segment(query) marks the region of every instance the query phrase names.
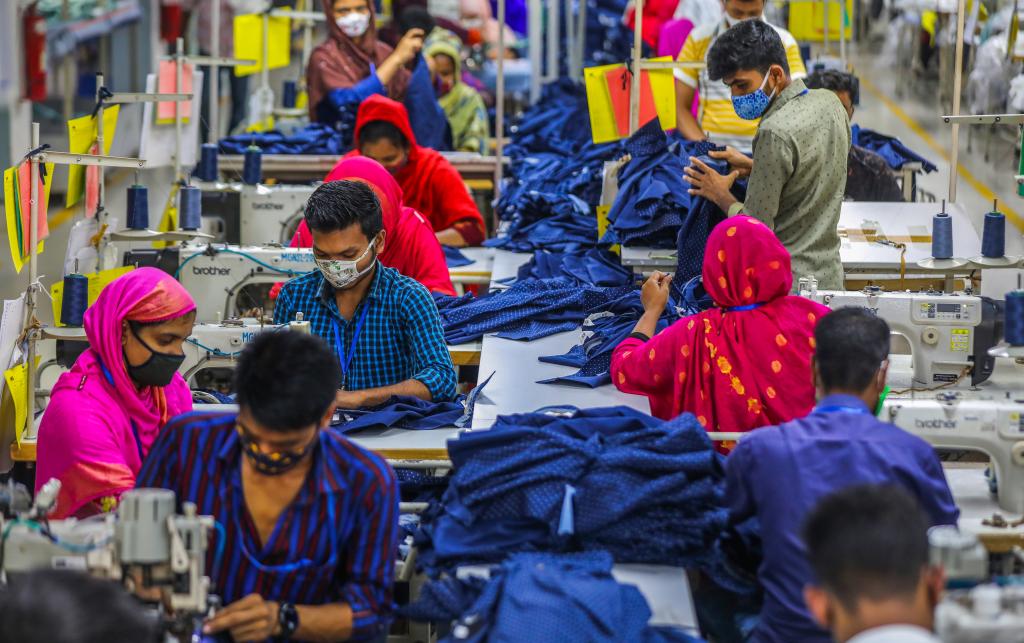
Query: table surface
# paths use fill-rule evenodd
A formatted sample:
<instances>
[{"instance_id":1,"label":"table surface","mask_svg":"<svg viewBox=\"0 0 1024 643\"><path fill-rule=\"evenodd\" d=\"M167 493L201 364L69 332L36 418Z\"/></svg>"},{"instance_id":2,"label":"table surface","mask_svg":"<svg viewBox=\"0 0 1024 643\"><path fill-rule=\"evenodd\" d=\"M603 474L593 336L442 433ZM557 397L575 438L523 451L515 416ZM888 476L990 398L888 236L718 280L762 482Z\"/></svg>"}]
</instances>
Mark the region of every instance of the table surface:
<instances>
[{"instance_id":1,"label":"table surface","mask_svg":"<svg viewBox=\"0 0 1024 643\"><path fill-rule=\"evenodd\" d=\"M846 271L876 271L890 272L899 271L901 250L868 240L863 231L877 228L877 235L884 235L888 240L907 244L906 262L908 270L920 271L916 263L931 256L932 217L938 212L940 206L930 203L885 203L843 202L839 226L841 241L841 258ZM967 257L980 253L980 240L976 231L969 221L962 206L953 203L947 210L953 217L953 234L956 255ZM622 253L623 265L652 268L675 268L675 249L655 249L640 247L624 247Z\"/></svg>"},{"instance_id":2,"label":"table surface","mask_svg":"<svg viewBox=\"0 0 1024 643\"><path fill-rule=\"evenodd\" d=\"M461 251L467 258L473 260L473 263L464 266L449 268L449 272L453 281L457 281L461 278L468 277L478 277L491 278L493 267L495 260L495 250L491 248L479 247L473 248L462 248Z\"/></svg>"},{"instance_id":3,"label":"table surface","mask_svg":"<svg viewBox=\"0 0 1024 643\"><path fill-rule=\"evenodd\" d=\"M970 464L944 463L944 470L950 489L961 512L959 525L962 530L977 535L991 551L1000 552L1009 551L1015 545L1024 546L1024 528L996 528L983 525L983 520L991 518L993 514L998 513L1009 522L1021 518L1021 516L1007 513L999 507L995 498L990 494L988 484L984 474L985 464Z\"/></svg>"}]
</instances>

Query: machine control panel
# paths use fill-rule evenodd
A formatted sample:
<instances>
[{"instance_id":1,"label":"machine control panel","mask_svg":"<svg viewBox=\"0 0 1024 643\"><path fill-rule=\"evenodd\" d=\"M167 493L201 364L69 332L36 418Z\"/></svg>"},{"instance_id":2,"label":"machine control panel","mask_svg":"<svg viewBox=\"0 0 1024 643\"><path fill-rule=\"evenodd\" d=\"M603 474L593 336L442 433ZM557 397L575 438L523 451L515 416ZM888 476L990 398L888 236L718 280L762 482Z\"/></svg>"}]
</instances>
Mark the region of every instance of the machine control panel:
<instances>
[{"instance_id":1,"label":"machine control panel","mask_svg":"<svg viewBox=\"0 0 1024 643\"><path fill-rule=\"evenodd\" d=\"M914 298L911 308L912 314L915 322L925 324L962 325L973 326L981 323L981 312L978 300L973 298L945 296L929 297Z\"/></svg>"}]
</instances>

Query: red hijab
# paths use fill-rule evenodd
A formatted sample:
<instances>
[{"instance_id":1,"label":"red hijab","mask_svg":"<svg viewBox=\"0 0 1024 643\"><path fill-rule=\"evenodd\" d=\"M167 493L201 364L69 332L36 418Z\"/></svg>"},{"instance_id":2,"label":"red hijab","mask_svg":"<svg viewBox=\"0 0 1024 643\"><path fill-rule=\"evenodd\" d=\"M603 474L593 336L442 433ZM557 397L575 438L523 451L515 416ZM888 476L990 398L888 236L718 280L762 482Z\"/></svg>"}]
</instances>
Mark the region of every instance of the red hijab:
<instances>
[{"instance_id":1,"label":"red hijab","mask_svg":"<svg viewBox=\"0 0 1024 643\"><path fill-rule=\"evenodd\" d=\"M392 48L377 39L375 10L373 0L366 0L370 13L370 23L362 42L359 46L336 25L333 9L333 0L320 0L327 19L328 40L315 48L310 57L307 69L307 84L309 115L312 120L316 121L316 109L321 100L334 89L351 87L370 76L371 64L378 67L393 52ZM404 98L411 73L402 67L387 85L388 95L399 100Z\"/></svg>"},{"instance_id":2,"label":"red hijab","mask_svg":"<svg viewBox=\"0 0 1024 643\"><path fill-rule=\"evenodd\" d=\"M443 251L429 224L417 211L403 205L403 192L393 177L377 162L367 158L342 159L327 176L325 181L346 180L360 181L371 187L381 203L385 236L385 246L379 257L382 264L418 281L432 291L451 295L455 294ZM303 220L291 242L291 247L311 247L313 239L308 227Z\"/></svg>"},{"instance_id":3,"label":"red hijab","mask_svg":"<svg viewBox=\"0 0 1024 643\"><path fill-rule=\"evenodd\" d=\"M815 348L813 332L818 319L830 310L803 297L789 295L792 284L790 256L772 231L758 220L747 216L737 216L720 223L708 238L703 267L703 285L717 307L680 320L646 343L628 338L615 351L611 366L612 380L621 391L649 396L653 415L667 419L689 411L710 431L745 431L762 426L780 424L811 412L815 399L810 361Z\"/></svg>"},{"instance_id":4,"label":"red hijab","mask_svg":"<svg viewBox=\"0 0 1024 643\"><path fill-rule=\"evenodd\" d=\"M354 135L355 148L347 157L359 156L361 130L370 122L385 121L395 126L409 142L409 154L406 164L393 173L405 196L407 205L424 214L429 220L435 233L455 226L469 245L479 245L485 237L485 228L482 216L470 195L461 176L446 158L435 150L418 145L410 124L407 110L403 104L375 94L367 99L359 107Z\"/></svg>"}]
</instances>

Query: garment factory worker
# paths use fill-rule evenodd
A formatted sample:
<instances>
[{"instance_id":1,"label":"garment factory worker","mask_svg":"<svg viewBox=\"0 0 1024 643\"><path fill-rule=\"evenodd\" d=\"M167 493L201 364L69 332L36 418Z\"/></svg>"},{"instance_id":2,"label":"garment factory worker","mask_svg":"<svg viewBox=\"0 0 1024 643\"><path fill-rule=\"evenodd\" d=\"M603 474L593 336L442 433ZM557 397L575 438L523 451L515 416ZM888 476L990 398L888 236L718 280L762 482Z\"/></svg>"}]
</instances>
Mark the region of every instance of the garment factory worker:
<instances>
[{"instance_id":1,"label":"garment factory worker","mask_svg":"<svg viewBox=\"0 0 1024 643\"><path fill-rule=\"evenodd\" d=\"M143 460L168 418L192 410L191 390L177 370L184 359L182 343L191 335L195 318L195 302L178 280L155 268L138 268L109 283L84 315L84 327L90 346L80 355L71 369L59 377L39 426L36 489L54 477L62 483L53 518L82 517L114 509L121 493L134 487Z\"/></svg>"},{"instance_id":2,"label":"garment factory worker","mask_svg":"<svg viewBox=\"0 0 1024 643\"><path fill-rule=\"evenodd\" d=\"M725 145L746 153L751 151L759 120L743 118L734 111L729 86L710 78L706 69L679 69L675 70L678 113L678 128L685 138L692 140L709 139L716 144ZM764 21L765 0L722 0L724 12L720 20L696 26L690 33L677 57L678 61L690 63L705 63L710 50L722 34L743 20ZM771 25L781 40L791 77L797 80L807 75L796 39L783 28ZM699 122L690 110L696 91L701 97L701 114Z\"/></svg>"},{"instance_id":3,"label":"garment factory worker","mask_svg":"<svg viewBox=\"0 0 1024 643\"><path fill-rule=\"evenodd\" d=\"M614 350L611 366L612 380L621 391L648 396L653 416L668 420L684 412L692 412L709 431L739 432L800 417L810 411L814 403L810 362L813 349L813 331L818 319L827 314L829 309L805 298L789 295L792 280L787 252L769 228L751 217L737 216L718 224L708 238L703 265L703 286L716 304L715 308L681 319L651 338L668 299L671 277L656 272L644 285L641 296L645 310L633 333Z\"/></svg>"},{"instance_id":4,"label":"garment factory worker","mask_svg":"<svg viewBox=\"0 0 1024 643\"><path fill-rule=\"evenodd\" d=\"M446 158L435 150L419 146L412 131L405 106L381 96L371 96L359 108L354 136L356 149L347 156L362 155L376 160L392 174L401 186L406 205L427 216L441 244L457 247L480 245L486 236L486 229L483 218L458 172Z\"/></svg>"},{"instance_id":5,"label":"garment factory worker","mask_svg":"<svg viewBox=\"0 0 1024 643\"><path fill-rule=\"evenodd\" d=\"M362 181L345 180L323 183L308 199L304 217L311 234L317 270L287 282L281 290L273 312L276 325L295 320L300 311L315 333L330 344L341 366L342 376L336 384L338 407L352 409L379 404L396 395L408 395L431 401L447 401L455 396L456 376L445 341L436 305L427 289L412 279L380 264L379 258L391 241L383 227L381 205L372 188Z\"/></svg>"},{"instance_id":6,"label":"garment factory worker","mask_svg":"<svg viewBox=\"0 0 1024 643\"><path fill-rule=\"evenodd\" d=\"M912 494L926 511L929 525L956 525L959 514L936 453L926 441L876 418L886 381L891 334L885 321L866 308L847 307L831 312L820 320L815 332L816 346L813 369L818 402L809 416L773 427L762 428L744 437L726 460L726 501L730 524L737 525L754 516L759 520L763 553L757 576L765 594L760 619L751 639L756 642L829 642L833 638L814 621L804 602L804 587L814 579L799 531L808 513L826 495L856 484L897 484Z\"/></svg>"},{"instance_id":7,"label":"garment factory worker","mask_svg":"<svg viewBox=\"0 0 1024 643\"><path fill-rule=\"evenodd\" d=\"M422 284L432 291L450 295L455 295L444 253L430 225L420 213L403 205L403 193L395 179L378 163L368 158L357 157L343 160L326 177L325 181L350 180L363 182L372 189L381 205L383 217L383 228L387 241L379 256L382 265L390 267ZM306 222L302 220L290 246L307 248L313 246L313 237Z\"/></svg>"},{"instance_id":8,"label":"garment factory worker","mask_svg":"<svg viewBox=\"0 0 1024 643\"><path fill-rule=\"evenodd\" d=\"M425 34L420 30L413 30L406 34L394 49L377 39L374 4L371 0L321 0L327 19L328 40L312 51L307 68L307 86L310 120L330 122L336 120L339 110L348 103L357 103L372 95L384 94L397 100L404 100L411 74L405 66L415 59L422 47Z\"/></svg>"},{"instance_id":9,"label":"garment factory worker","mask_svg":"<svg viewBox=\"0 0 1024 643\"><path fill-rule=\"evenodd\" d=\"M212 582L211 592L220 596L226 606L204 624L207 634L230 633L233 641L296 640L316 641L377 640L385 632L391 609L398 527L398 497L395 474L381 457L361 448L328 427L335 410L335 381L342 376L339 364L326 344L319 338L295 331L261 333L241 354L233 378L239 406L237 412L195 412L175 418L162 433L140 473L139 485L174 490L179 503L194 502L201 515L212 515L220 526L217 546L208 548L206 566Z\"/></svg>"},{"instance_id":10,"label":"garment factory worker","mask_svg":"<svg viewBox=\"0 0 1024 643\"><path fill-rule=\"evenodd\" d=\"M745 119L761 118L753 144L753 160L732 150L726 153L732 172L721 175L696 158L685 171L691 194L705 197L731 216L741 212L758 218L772 228L791 255L795 284L801 276L815 276L821 289L843 290L843 269L839 253L840 243L837 229L847 176L847 161L851 138L848 116L833 91L808 90L802 81L791 77L784 44L774 28L759 20L745 20L721 34L707 56L709 78L729 85L736 114ZM737 203L729 189L737 177L749 172L745 203Z\"/></svg>"},{"instance_id":11,"label":"garment factory worker","mask_svg":"<svg viewBox=\"0 0 1024 643\"><path fill-rule=\"evenodd\" d=\"M846 200L877 202L904 202L903 193L887 162L878 154L860 146L851 145L848 160L847 180L845 190ZM858 79L852 74L835 70L823 70L814 73L806 79L805 84L810 89L826 89L834 92L842 104L852 122L859 89Z\"/></svg>"},{"instance_id":12,"label":"garment factory worker","mask_svg":"<svg viewBox=\"0 0 1024 643\"><path fill-rule=\"evenodd\" d=\"M805 601L816 621L831 632L838 643L939 643L940 639L933 634L934 612L943 592L945 583L943 569L930 565L928 535L929 521L916 500L901 488L891 485L857 485L827 496L811 512L804 524L803 537L814 579L804 590Z\"/></svg>"},{"instance_id":13,"label":"garment factory worker","mask_svg":"<svg viewBox=\"0 0 1024 643\"><path fill-rule=\"evenodd\" d=\"M443 30L435 30L425 45L424 52L430 62L439 103L444 111L451 128L454 150L484 154L487 148L489 121L483 99L477 91L462 81L460 45L456 35Z\"/></svg>"}]
</instances>

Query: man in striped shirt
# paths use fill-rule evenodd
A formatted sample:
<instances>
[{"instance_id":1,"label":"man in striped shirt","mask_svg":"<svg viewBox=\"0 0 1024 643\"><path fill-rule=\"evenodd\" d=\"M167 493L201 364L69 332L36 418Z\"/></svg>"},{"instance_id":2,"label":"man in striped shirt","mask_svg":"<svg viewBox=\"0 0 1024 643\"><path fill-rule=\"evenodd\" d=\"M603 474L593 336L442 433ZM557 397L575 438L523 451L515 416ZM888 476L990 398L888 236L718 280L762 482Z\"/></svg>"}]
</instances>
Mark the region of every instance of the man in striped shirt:
<instances>
[{"instance_id":1,"label":"man in striped shirt","mask_svg":"<svg viewBox=\"0 0 1024 643\"><path fill-rule=\"evenodd\" d=\"M218 529L206 555L213 590L227 605L205 624L206 633L229 632L235 641L261 641L269 638L317 641L374 640L384 634L392 608L392 589L398 530L398 494L394 472L382 458L357 446L328 427L335 410L336 383L341 375L337 360L321 339L295 331L260 334L243 352L234 371L239 412L195 412L174 418L158 437L138 477L138 486L171 489L179 501L195 503L200 514L214 516Z\"/></svg>"},{"instance_id":2,"label":"man in striped shirt","mask_svg":"<svg viewBox=\"0 0 1024 643\"><path fill-rule=\"evenodd\" d=\"M706 138L717 144L729 146L741 152L750 153L759 120L745 120L738 117L733 109L729 87L720 82L709 80L706 69L676 69L677 113L678 128L688 140L702 140ZM721 21L697 26L689 35L677 59L682 62L705 63L708 52L721 34L742 20L763 20L765 0L723 0L725 12ZM791 78L798 79L805 77L806 71L796 40L787 30L771 25L783 41ZM698 90L701 104L699 124L689 109Z\"/></svg>"}]
</instances>

